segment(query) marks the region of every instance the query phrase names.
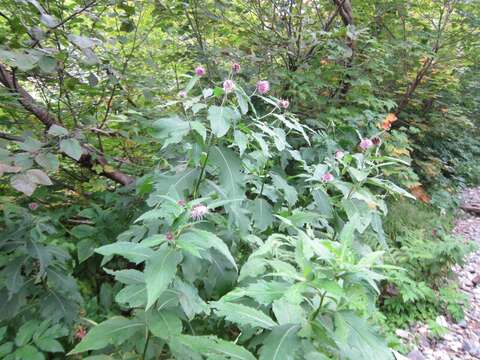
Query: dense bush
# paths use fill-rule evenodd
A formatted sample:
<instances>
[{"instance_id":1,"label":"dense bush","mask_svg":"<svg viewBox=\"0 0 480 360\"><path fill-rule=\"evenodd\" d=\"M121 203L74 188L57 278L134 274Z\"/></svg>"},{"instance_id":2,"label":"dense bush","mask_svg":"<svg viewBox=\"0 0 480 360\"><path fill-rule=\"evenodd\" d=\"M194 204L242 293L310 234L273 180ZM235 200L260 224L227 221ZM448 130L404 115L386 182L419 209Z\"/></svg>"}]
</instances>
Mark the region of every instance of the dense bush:
<instances>
[{"instance_id":1,"label":"dense bush","mask_svg":"<svg viewBox=\"0 0 480 360\"><path fill-rule=\"evenodd\" d=\"M283 357L337 356L358 358L357 350L366 358L376 354L389 359L388 350L367 323L369 310L373 309L379 291L377 283L382 277L381 253L365 247L360 253L355 251L360 235L370 228L377 233L379 247L386 245L380 218L387 210L381 195L384 191L409 195L381 175L381 169L395 167L396 159L383 157L380 148L367 138L358 139L360 152L351 153L335 145L336 152L322 150L326 137L299 123L288 109L288 102L269 96L268 81L259 81L250 97L233 78L223 81L223 88L197 90L193 84L201 80L198 75L190 81L176 106L182 107L181 116L166 109L167 116L152 123L152 135L164 143L162 150L170 156L170 171L163 171L145 179L153 190L147 200L150 209L134 221L134 225L120 235L117 242L96 249L114 269L106 271L125 286L114 297L133 317L112 317L93 328L72 353L101 349L109 345L116 345L114 353L119 357L131 352L151 358L161 350L178 358L197 358L200 354L227 357L271 359L281 352ZM118 267L114 254L127 259L136 266ZM138 328L135 337L131 328Z\"/></svg>"},{"instance_id":2,"label":"dense bush","mask_svg":"<svg viewBox=\"0 0 480 360\"><path fill-rule=\"evenodd\" d=\"M438 210L424 204L416 204L405 201L399 201L389 207L390 211L385 224L385 230L390 240L390 251L386 263L402 268L401 272L396 270L390 272L384 285L382 297L380 298L381 308L387 321L394 326L405 326L418 320L434 320L439 314L448 314L456 321L463 319L463 308L466 304L467 297L457 289L456 279L450 275L453 264L463 264L465 256L475 249L475 245L467 242L462 238L451 235L453 221L450 215L441 215ZM414 218L408 214L415 214Z\"/></svg>"}]
</instances>

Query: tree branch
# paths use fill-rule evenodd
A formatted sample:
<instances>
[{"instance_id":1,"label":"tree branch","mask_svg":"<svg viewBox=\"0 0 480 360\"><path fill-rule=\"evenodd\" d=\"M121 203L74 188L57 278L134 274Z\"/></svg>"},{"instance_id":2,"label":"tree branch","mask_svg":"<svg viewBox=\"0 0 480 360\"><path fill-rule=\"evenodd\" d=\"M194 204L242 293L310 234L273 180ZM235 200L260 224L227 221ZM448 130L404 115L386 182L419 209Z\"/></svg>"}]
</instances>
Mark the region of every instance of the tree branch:
<instances>
[{"instance_id":1,"label":"tree branch","mask_svg":"<svg viewBox=\"0 0 480 360\"><path fill-rule=\"evenodd\" d=\"M46 33L45 35L49 34L54 30L60 27L69 21L88 9L96 4L97 0L93 0L82 8L74 12L62 21L57 24L49 29ZM35 40L35 41L31 46L31 48L35 48L40 42L40 40Z\"/></svg>"},{"instance_id":2,"label":"tree branch","mask_svg":"<svg viewBox=\"0 0 480 360\"><path fill-rule=\"evenodd\" d=\"M342 81L339 88L341 96L343 97L347 94L350 88L350 75L347 70L352 69L356 46L356 42L347 35L346 46L351 50L351 54L345 62L345 67L347 71L345 77ZM339 10L340 15L345 26L354 25L352 6L350 0L332 0L337 6Z\"/></svg>"},{"instance_id":3,"label":"tree branch","mask_svg":"<svg viewBox=\"0 0 480 360\"><path fill-rule=\"evenodd\" d=\"M5 139L11 141L19 142L23 142L24 140L22 137L18 136L3 132L0 132L0 137L1 139Z\"/></svg>"},{"instance_id":4,"label":"tree branch","mask_svg":"<svg viewBox=\"0 0 480 360\"><path fill-rule=\"evenodd\" d=\"M440 49L442 47L441 40L442 35L445 29L449 22L450 17L454 9L449 2L446 2L440 13L437 29L437 34L435 42L432 48L432 53L423 63L419 70L417 71L416 76L412 83L408 85L406 90L403 95L395 112L396 117L406 108L410 101L415 91L422 81L425 76L429 71L432 67Z\"/></svg>"},{"instance_id":5,"label":"tree branch","mask_svg":"<svg viewBox=\"0 0 480 360\"><path fill-rule=\"evenodd\" d=\"M42 122L46 129L48 129L53 125L59 123L55 116L49 113L46 109L36 102L30 94L22 87L18 84L12 72L8 70L4 65L0 63L0 83L9 90L12 94L16 96L20 104L29 112ZM87 145L82 145L82 154L79 160L74 160L82 166L90 169L96 165L101 165L104 171L100 174L120 184L125 185L131 184L134 180L134 178L118 170L107 170L111 167L103 154L99 152Z\"/></svg>"}]
</instances>

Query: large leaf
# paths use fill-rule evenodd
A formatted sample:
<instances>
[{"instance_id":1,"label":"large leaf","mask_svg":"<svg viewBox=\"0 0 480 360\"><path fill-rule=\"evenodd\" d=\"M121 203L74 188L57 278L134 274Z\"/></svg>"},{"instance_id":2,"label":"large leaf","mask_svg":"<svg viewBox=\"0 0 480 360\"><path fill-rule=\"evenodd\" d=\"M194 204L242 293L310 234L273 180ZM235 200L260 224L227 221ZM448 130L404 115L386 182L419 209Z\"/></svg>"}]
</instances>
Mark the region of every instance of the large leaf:
<instances>
[{"instance_id":1,"label":"large leaf","mask_svg":"<svg viewBox=\"0 0 480 360\"><path fill-rule=\"evenodd\" d=\"M147 291L147 304L146 309L148 310L156 301L165 290L175 277L177 270L177 265L181 262L182 256L180 252L174 248L166 246L156 251L147 261L145 268L145 279Z\"/></svg>"},{"instance_id":2,"label":"large leaf","mask_svg":"<svg viewBox=\"0 0 480 360\"><path fill-rule=\"evenodd\" d=\"M274 313L276 318L280 325L289 324L301 324L307 320L305 313L301 305L297 304L293 304L283 298L282 298L273 302L272 309Z\"/></svg>"},{"instance_id":3,"label":"large leaf","mask_svg":"<svg viewBox=\"0 0 480 360\"><path fill-rule=\"evenodd\" d=\"M242 114L246 114L248 111L248 105L249 99L248 97L243 90L244 89L236 89L235 92L236 97Z\"/></svg>"},{"instance_id":4,"label":"large leaf","mask_svg":"<svg viewBox=\"0 0 480 360\"><path fill-rule=\"evenodd\" d=\"M16 334L15 340L15 344L19 347L21 347L27 344L31 340L34 333L37 329L39 324L36 320L30 320L26 322L22 324L22 325L18 330Z\"/></svg>"},{"instance_id":5,"label":"large leaf","mask_svg":"<svg viewBox=\"0 0 480 360\"><path fill-rule=\"evenodd\" d=\"M258 282L252 283L245 287L241 288L237 288L233 290L227 294L221 299L224 301L234 301L246 296L252 298L260 304L265 305L270 305L274 301L282 298L291 286L291 285L285 282L275 281L271 281L259 280Z\"/></svg>"},{"instance_id":6,"label":"large leaf","mask_svg":"<svg viewBox=\"0 0 480 360\"><path fill-rule=\"evenodd\" d=\"M18 51L8 51L0 49L0 59L6 62L11 64L13 66L18 67L19 70L24 71L29 71L35 67L39 59L39 55L33 51L22 52Z\"/></svg>"},{"instance_id":7,"label":"large leaf","mask_svg":"<svg viewBox=\"0 0 480 360\"><path fill-rule=\"evenodd\" d=\"M248 137L243 132L239 130L235 130L234 133L234 144L239 147L240 156L242 156L246 149L248 145L249 141Z\"/></svg>"},{"instance_id":8,"label":"large leaf","mask_svg":"<svg viewBox=\"0 0 480 360\"><path fill-rule=\"evenodd\" d=\"M284 178L279 175L275 173L270 173L270 175L273 181L273 183L278 190L282 190L284 194L284 197L291 207L292 206L297 202L298 198L298 194L296 188L288 184L288 183Z\"/></svg>"},{"instance_id":9,"label":"large leaf","mask_svg":"<svg viewBox=\"0 0 480 360\"><path fill-rule=\"evenodd\" d=\"M143 306L147 303L147 292L145 284L132 284L126 286L115 295L115 301L121 304L125 304L133 308Z\"/></svg>"},{"instance_id":10,"label":"large leaf","mask_svg":"<svg viewBox=\"0 0 480 360\"><path fill-rule=\"evenodd\" d=\"M211 131L215 136L219 137L223 137L227 133L230 128L232 124L240 118L240 114L235 110L229 107L225 106L214 106L209 107L207 117L210 122Z\"/></svg>"},{"instance_id":11,"label":"large leaf","mask_svg":"<svg viewBox=\"0 0 480 360\"><path fill-rule=\"evenodd\" d=\"M2 270L1 275L5 280L4 284L8 290L10 295L16 293L21 290L24 284L24 277L22 274L22 269L25 261L25 257L18 257L17 259L12 259L6 267Z\"/></svg>"},{"instance_id":12,"label":"large leaf","mask_svg":"<svg viewBox=\"0 0 480 360\"><path fill-rule=\"evenodd\" d=\"M257 197L254 201L254 207L253 216L252 220L254 221L255 227L262 231L266 230L273 222L272 207L265 199Z\"/></svg>"},{"instance_id":13,"label":"large leaf","mask_svg":"<svg viewBox=\"0 0 480 360\"><path fill-rule=\"evenodd\" d=\"M188 134L192 128L192 124L184 120L178 116L171 117L163 118L157 120L153 123L154 131L153 136L159 140L163 141L162 149L166 147L170 144L176 144L182 141L183 137Z\"/></svg>"},{"instance_id":14,"label":"large leaf","mask_svg":"<svg viewBox=\"0 0 480 360\"><path fill-rule=\"evenodd\" d=\"M77 243L77 254L79 262L80 263L81 263L89 258L94 254L95 250L96 244L94 240L89 238L85 238Z\"/></svg>"},{"instance_id":15,"label":"large leaf","mask_svg":"<svg viewBox=\"0 0 480 360\"><path fill-rule=\"evenodd\" d=\"M29 178L31 182L42 185L53 185L48 175L41 170L37 169L29 169L31 170L27 170L26 174Z\"/></svg>"},{"instance_id":16,"label":"large leaf","mask_svg":"<svg viewBox=\"0 0 480 360\"><path fill-rule=\"evenodd\" d=\"M195 182L198 178L200 170L198 169L187 169L184 171L178 173L174 175L158 174L155 175L155 187L156 191L150 197L147 202L149 206L154 206L158 203L165 200L161 196L172 192L178 195L179 198L183 198L186 193L191 193L193 186Z\"/></svg>"},{"instance_id":17,"label":"large leaf","mask_svg":"<svg viewBox=\"0 0 480 360\"><path fill-rule=\"evenodd\" d=\"M59 137L67 136L68 134L68 130L63 127L59 126L60 125L53 124L49 129L47 133L52 136Z\"/></svg>"},{"instance_id":18,"label":"large leaf","mask_svg":"<svg viewBox=\"0 0 480 360\"><path fill-rule=\"evenodd\" d=\"M92 328L83 339L68 355L77 354L85 351L101 349L109 345L120 344L135 334L136 332L145 331L145 323L137 319L130 319L120 316L116 316L105 321Z\"/></svg>"},{"instance_id":19,"label":"large leaf","mask_svg":"<svg viewBox=\"0 0 480 360\"><path fill-rule=\"evenodd\" d=\"M192 320L195 316L195 315L203 312L205 313L209 312L208 306L198 294L198 289L195 287L177 278L174 282L173 288L177 296L183 311L189 320Z\"/></svg>"},{"instance_id":20,"label":"large leaf","mask_svg":"<svg viewBox=\"0 0 480 360\"><path fill-rule=\"evenodd\" d=\"M133 269L128 269L116 271L109 270L104 268L105 272L115 277L115 280L127 285L136 284L144 284L145 282L145 277L143 273L141 271Z\"/></svg>"},{"instance_id":21,"label":"large leaf","mask_svg":"<svg viewBox=\"0 0 480 360\"><path fill-rule=\"evenodd\" d=\"M13 188L23 193L28 196L31 196L35 190L37 186L38 185L34 182L33 182L31 178L25 174L17 174L19 175L15 175L10 179L10 183Z\"/></svg>"},{"instance_id":22,"label":"large leaf","mask_svg":"<svg viewBox=\"0 0 480 360\"><path fill-rule=\"evenodd\" d=\"M94 39L82 36L71 34L70 33L67 37L70 41L82 49L94 47L93 46L98 43L98 41Z\"/></svg>"},{"instance_id":23,"label":"large leaf","mask_svg":"<svg viewBox=\"0 0 480 360\"><path fill-rule=\"evenodd\" d=\"M219 180L222 190L229 196L233 198L242 198L243 196L244 176L242 172L242 166L241 161L237 154L231 150L223 147L216 147L218 146L212 148L209 156L209 162L217 167Z\"/></svg>"},{"instance_id":24,"label":"large leaf","mask_svg":"<svg viewBox=\"0 0 480 360\"><path fill-rule=\"evenodd\" d=\"M416 200L415 196L412 195L412 194L388 180L386 180L375 178L369 178L366 183L369 183L384 189L392 193L400 194L400 195Z\"/></svg>"},{"instance_id":25,"label":"large leaf","mask_svg":"<svg viewBox=\"0 0 480 360\"><path fill-rule=\"evenodd\" d=\"M80 144L77 139L71 138L67 138L69 139L65 139L61 140L60 145L60 151L64 153L70 157L78 161L82 155L82 149Z\"/></svg>"},{"instance_id":26,"label":"large leaf","mask_svg":"<svg viewBox=\"0 0 480 360\"><path fill-rule=\"evenodd\" d=\"M312 191L312 195L314 200L315 200L315 204L317 208L320 213L321 214L327 218L331 217L333 211L331 201L327 193L322 189L317 189Z\"/></svg>"},{"instance_id":27,"label":"large leaf","mask_svg":"<svg viewBox=\"0 0 480 360\"><path fill-rule=\"evenodd\" d=\"M363 319L357 316L352 312L345 311L335 312L335 328L334 337L343 357L353 360L367 360L376 359L389 360L394 358L385 341L372 331L372 327Z\"/></svg>"},{"instance_id":28,"label":"large leaf","mask_svg":"<svg viewBox=\"0 0 480 360\"><path fill-rule=\"evenodd\" d=\"M64 350L61 344L58 340L53 339L51 338L43 337L36 340L35 341L35 345L43 351L48 352L64 352Z\"/></svg>"},{"instance_id":29,"label":"large leaf","mask_svg":"<svg viewBox=\"0 0 480 360\"><path fill-rule=\"evenodd\" d=\"M300 338L296 335L301 326L294 324L287 324L275 327L265 340L260 352L259 360L292 360L296 359L296 353L300 345Z\"/></svg>"},{"instance_id":30,"label":"large leaf","mask_svg":"<svg viewBox=\"0 0 480 360\"><path fill-rule=\"evenodd\" d=\"M251 307L240 304L220 301L211 303L211 307L215 309L218 316L225 317L229 321L233 322L237 324L245 326L246 325L254 327L260 327L266 329L270 329L278 325L271 318L261 311Z\"/></svg>"},{"instance_id":31,"label":"large leaf","mask_svg":"<svg viewBox=\"0 0 480 360\"><path fill-rule=\"evenodd\" d=\"M232 265L237 269L236 263L226 244L218 237L212 233L206 231L193 228L189 231L181 235L177 241L178 246L198 257L202 257L201 252L212 248L218 251L227 258Z\"/></svg>"},{"instance_id":32,"label":"large leaf","mask_svg":"<svg viewBox=\"0 0 480 360\"><path fill-rule=\"evenodd\" d=\"M147 325L152 334L161 338L167 339L173 336L180 335L182 328L182 322L178 316L174 312L168 311L163 310L161 311L154 311L146 313L146 317Z\"/></svg>"},{"instance_id":33,"label":"large leaf","mask_svg":"<svg viewBox=\"0 0 480 360\"><path fill-rule=\"evenodd\" d=\"M231 342L220 339L214 336L202 336L180 335L175 338L175 340L182 345L209 358L211 356L218 359L219 355L221 359L242 360L255 360L255 358L249 351L242 347Z\"/></svg>"},{"instance_id":34,"label":"large leaf","mask_svg":"<svg viewBox=\"0 0 480 360\"><path fill-rule=\"evenodd\" d=\"M35 157L35 161L46 170L49 171L54 172L58 170L59 166L59 162L57 158L54 154L50 153L40 153Z\"/></svg>"},{"instance_id":35,"label":"large leaf","mask_svg":"<svg viewBox=\"0 0 480 360\"><path fill-rule=\"evenodd\" d=\"M41 309L41 313L44 318L48 318L53 321L58 321L64 318L66 322L71 323L78 315L79 308L78 303L66 297L59 292L49 289L49 295L42 298L40 307Z\"/></svg>"},{"instance_id":36,"label":"large leaf","mask_svg":"<svg viewBox=\"0 0 480 360\"><path fill-rule=\"evenodd\" d=\"M108 256L117 255L124 257L129 260L137 264L142 262L154 255L154 251L148 247L137 243L125 242L118 242L103 246L94 251L104 256Z\"/></svg>"}]
</instances>

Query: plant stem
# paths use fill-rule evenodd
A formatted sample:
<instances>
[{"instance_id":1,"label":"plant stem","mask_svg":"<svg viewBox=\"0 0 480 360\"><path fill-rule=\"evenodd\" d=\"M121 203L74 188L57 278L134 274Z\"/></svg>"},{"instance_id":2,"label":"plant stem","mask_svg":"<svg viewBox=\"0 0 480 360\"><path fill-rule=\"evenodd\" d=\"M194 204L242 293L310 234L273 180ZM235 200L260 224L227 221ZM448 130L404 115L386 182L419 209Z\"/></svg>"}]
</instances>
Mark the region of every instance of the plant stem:
<instances>
[{"instance_id":1,"label":"plant stem","mask_svg":"<svg viewBox=\"0 0 480 360\"><path fill-rule=\"evenodd\" d=\"M147 351L150 338L150 332L148 331L145 344L144 347L143 353L142 356L142 358L140 359L145 360L146 355Z\"/></svg>"},{"instance_id":2,"label":"plant stem","mask_svg":"<svg viewBox=\"0 0 480 360\"><path fill-rule=\"evenodd\" d=\"M208 141L207 148L206 156L202 164L201 171L198 178L194 188L193 197L195 199L197 195L197 192L199 187L208 161L211 144L213 135L210 135L210 137Z\"/></svg>"},{"instance_id":3,"label":"plant stem","mask_svg":"<svg viewBox=\"0 0 480 360\"><path fill-rule=\"evenodd\" d=\"M327 292L325 290L321 296L319 305L310 318L310 320L314 320L318 315L323 305L324 300Z\"/></svg>"}]
</instances>

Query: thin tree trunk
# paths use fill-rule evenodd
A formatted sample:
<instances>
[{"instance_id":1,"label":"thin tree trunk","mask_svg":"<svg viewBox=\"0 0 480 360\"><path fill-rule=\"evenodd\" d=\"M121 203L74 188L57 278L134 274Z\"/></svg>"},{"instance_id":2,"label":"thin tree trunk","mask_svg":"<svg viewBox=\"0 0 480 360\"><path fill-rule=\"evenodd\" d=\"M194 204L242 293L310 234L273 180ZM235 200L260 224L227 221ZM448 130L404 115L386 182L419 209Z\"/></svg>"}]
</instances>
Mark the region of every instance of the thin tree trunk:
<instances>
[{"instance_id":1,"label":"thin tree trunk","mask_svg":"<svg viewBox=\"0 0 480 360\"><path fill-rule=\"evenodd\" d=\"M345 96L348 92L350 88L350 81L351 77L349 72L353 65L353 61L355 53L356 47L356 41L347 36L346 43L347 48L349 48L351 53L345 61L344 65L346 73L344 78L341 83L338 90L342 97L346 97ZM334 4L336 5L339 10L340 17L341 17L343 22L346 27L354 25L353 12L351 2L351 0L333 0Z\"/></svg>"}]
</instances>

